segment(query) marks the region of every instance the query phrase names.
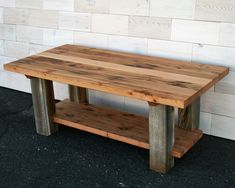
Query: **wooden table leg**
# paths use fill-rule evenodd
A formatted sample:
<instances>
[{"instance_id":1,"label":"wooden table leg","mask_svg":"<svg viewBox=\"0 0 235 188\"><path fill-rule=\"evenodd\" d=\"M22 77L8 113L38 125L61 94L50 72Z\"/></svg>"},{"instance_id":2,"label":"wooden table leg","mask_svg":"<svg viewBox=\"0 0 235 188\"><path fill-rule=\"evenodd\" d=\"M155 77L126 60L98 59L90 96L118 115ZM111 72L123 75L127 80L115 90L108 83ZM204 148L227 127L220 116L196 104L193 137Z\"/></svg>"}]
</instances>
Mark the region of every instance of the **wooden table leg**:
<instances>
[{"instance_id":1,"label":"wooden table leg","mask_svg":"<svg viewBox=\"0 0 235 188\"><path fill-rule=\"evenodd\" d=\"M171 169L174 165L174 157L172 156L172 152L174 141L174 129L175 125L174 120L174 108L169 106L149 104L149 137L150 151L149 149L150 155L150 169L154 170L158 172L165 173Z\"/></svg>"},{"instance_id":2,"label":"wooden table leg","mask_svg":"<svg viewBox=\"0 0 235 188\"><path fill-rule=\"evenodd\" d=\"M37 133L43 135L48 136L57 131L58 130L58 126L53 122L53 115L55 112L55 105L54 96L53 85L52 81L40 79L38 78L30 78L31 82L32 96L34 108L34 112L36 127Z\"/></svg>"},{"instance_id":3,"label":"wooden table leg","mask_svg":"<svg viewBox=\"0 0 235 188\"><path fill-rule=\"evenodd\" d=\"M199 128L200 116L200 97L196 100L190 105L184 109L178 109L178 127L181 128L185 129L190 130L198 129Z\"/></svg>"},{"instance_id":4,"label":"wooden table leg","mask_svg":"<svg viewBox=\"0 0 235 188\"><path fill-rule=\"evenodd\" d=\"M88 98L87 89L85 88L74 86L70 85L68 86L69 88L69 96L71 101L81 103L88 103Z\"/></svg>"}]
</instances>

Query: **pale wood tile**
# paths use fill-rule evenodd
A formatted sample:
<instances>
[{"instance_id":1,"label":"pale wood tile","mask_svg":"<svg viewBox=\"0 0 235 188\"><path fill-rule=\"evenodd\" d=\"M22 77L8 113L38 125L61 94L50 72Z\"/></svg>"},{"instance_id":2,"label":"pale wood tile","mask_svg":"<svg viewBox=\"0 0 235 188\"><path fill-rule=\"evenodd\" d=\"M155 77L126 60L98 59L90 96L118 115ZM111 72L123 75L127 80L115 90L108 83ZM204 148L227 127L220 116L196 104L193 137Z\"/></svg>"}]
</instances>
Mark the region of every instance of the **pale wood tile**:
<instances>
[{"instance_id":1,"label":"pale wood tile","mask_svg":"<svg viewBox=\"0 0 235 188\"><path fill-rule=\"evenodd\" d=\"M41 28L28 26L18 25L16 27L16 35L17 41L24 42L26 42L38 44L42 44L43 42L43 29Z\"/></svg>"},{"instance_id":2,"label":"pale wood tile","mask_svg":"<svg viewBox=\"0 0 235 188\"><path fill-rule=\"evenodd\" d=\"M75 11L89 13L109 13L109 4L110 0L75 0Z\"/></svg>"},{"instance_id":3,"label":"pale wood tile","mask_svg":"<svg viewBox=\"0 0 235 188\"><path fill-rule=\"evenodd\" d=\"M235 118L234 118L223 116L216 115L212 114L212 118L211 135L212 135L224 138L235 140L235 133L234 135L235 130L235 126L234 121L235 123Z\"/></svg>"},{"instance_id":4,"label":"pale wood tile","mask_svg":"<svg viewBox=\"0 0 235 188\"><path fill-rule=\"evenodd\" d=\"M3 67L4 64L9 63L16 60L16 58L12 58L5 56L0 56L0 71L3 71L4 70Z\"/></svg>"},{"instance_id":5,"label":"pale wood tile","mask_svg":"<svg viewBox=\"0 0 235 188\"><path fill-rule=\"evenodd\" d=\"M30 44L26 43L11 41L5 41L5 50L4 48L5 53L4 54L9 57L17 58L21 58L25 57L29 55L29 45Z\"/></svg>"},{"instance_id":6,"label":"pale wood tile","mask_svg":"<svg viewBox=\"0 0 235 188\"><path fill-rule=\"evenodd\" d=\"M16 40L16 29L15 25L1 24L0 25L0 39L9 40Z\"/></svg>"},{"instance_id":7,"label":"pale wood tile","mask_svg":"<svg viewBox=\"0 0 235 188\"><path fill-rule=\"evenodd\" d=\"M235 47L235 24L229 23L221 23L220 26L220 31L219 44L225 46Z\"/></svg>"},{"instance_id":8,"label":"pale wood tile","mask_svg":"<svg viewBox=\"0 0 235 188\"><path fill-rule=\"evenodd\" d=\"M28 9L14 8L5 8L4 11L4 23L11 24L24 24L22 25L28 24L29 20L29 11Z\"/></svg>"},{"instance_id":9,"label":"pale wood tile","mask_svg":"<svg viewBox=\"0 0 235 188\"><path fill-rule=\"evenodd\" d=\"M1 56L4 55L4 41L2 40L0 40L0 54Z\"/></svg>"},{"instance_id":10,"label":"pale wood tile","mask_svg":"<svg viewBox=\"0 0 235 188\"><path fill-rule=\"evenodd\" d=\"M235 95L235 72L231 71L230 71L229 75L228 75L217 84L216 83L215 90L216 92L228 94Z\"/></svg>"},{"instance_id":11,"label":"pale wood tile","mask_svg":"<svg viewBox=\"0 0 235 188\"><path fill-rule=\"evenodd\" d=\"M76 44L83 45L87 46L92 47L107 48L108 46L108 36L104 34L91 33L85 32L75 32L74 35L74 43Z\"/></svg>"},{"instance_id":12,"label":"pale wood tile","mask_svg":"<svg viewBox=\"0 0 235 188\"><path fill-rule=\"evenodd\" d=\"M29 18L29 25L39 27L54 28L58 28L59 14L57 11L39 10L34 9L36 10L31 9L30 11Z\"/></svg>"},{"instance_id":13,"label":"pale wood tile","mask_svg":"<svg viewBox=\"0 0 235 188\"><path fill-rule=\"evenodd\" d=\"M173 0L175 1L169 0L150 0L150 16L159 17L175 18L192 19L194 15L194 11L196 2L196 0Z\"/></svg>"},{"instance_id":14,"label":"pale wood tile","mask_svg":"<svg viewBox=\"0 0 235 188\"><path fill-rule=\"evenodd\" d=\"M235 62L234 64L235 58L235 48L223 47L207 45L202 45L194 44L193 47L193 52L192 61L208 64L219 65L230 67L231 72L232 71L235 71Z\"/></svg>"},{"instance_id":15,"label":"pale wood tile","mask_svg":"<svg viewBox=\"0 0 235 188\"><path fill-rule=\"evenodd\" d=\"M93 14L92 17L92 32L102 33L107 34L112 34L127 35L128 31L128 16L115 15L101 14Z\"/></svg>"},{"instance_id":16,"label":"pale wood tile","mask_svg":"<svg viewBox=\"0 0 235 188\"><path fill-rule=\"evenodd\" d=\"M30 55L34 55L38 53L41 53L42 52L50 49L54 47L50 46L49 46L34 44L30 44L29 46L30 50L29 48L30 52L29 50Z\"/></svg>"},{"instance_id":17,"label":"pale wood tile","mask_svg":"<svg viewBox=\"0 0 235 188\"><path fill-rule=\"evenodd\" d=\"M69 11L73 11L74 9L74 0L43 0L43 8L49 10L54 10Z\"/></svg>"},{"instance_id":18,"label":"pale wood tile","mask_svg":"<svg viewBox=\"0 0 235 188\"><path fill-rule=\"evenodd\" d=\"M201 99L201 111L209 113L213 113L215 114L228 116L233 117L235 117L235 95L231 95L219 93L213 92L215 93L209 92L208 92L202 96Z\"/></svg>"},{"instance_id":19,"label":"pale wood tile","mask_svg":"<svg viewBox=\"0 0 235 188\"><path fill-rule=\"evenodd\" d=\"M90 31L91 27L91 16L90 14L82 13L63 12L62 12L61 12L59 16L59 29L73 30L78 31Z\"/></svg>"},{"instance_id":20,"label":"pale wood tile","mask_svg":"<svg viewBox=\"0 0 235 188\"><path fill-rule=\"evenodd\" d=\"M53 46L57 46L65 44L71 44L73 43L74 33L73 31L62 30L48 29L44 29L43 34L43 43L44 45Z\"/></svg>"},{"instance_id":21,"label":"pale wood tile","mask_svg":"<svg viewBox=\"0 0 235 188\"><path fill-rule=\"evenodd\" d=\"M38 9L42 9L43 5L43 0L15 0L15 4L17 4L14 6L21 8L29 8Z\"/></svg>"},{"instance_id":22,"label":"pale wood tile","mask_svg":"<svg viewBox=\"0 0 235 188\"><path fill-rule=\"evenodd\" d=\"M192 47L192 43L187 43L171 41L159 40L153 39L149 39L148 42L148 54L151 55L167 58L176 59L180 60L191 61Z\"/></svg>"},{"instance_id":23,"label":"pale wood tile","mask_svg":"<svg viewBox=\"0 0 235 188\"><path fill-rule=\"evenodd\" d=\"M3 8L0 7L0 24L3 23Z\"/></svg>"},{"instance_id":24,"label":"pale wood tile","mask_svg":"<svg viewBox=\"0 0 235 188\"><path fill-rule=\"evenodd\" d=\"M130 16L129 19L129 34L130 36L141 37L149 38L164 39L170 39L171 31L171 19L165 18L146 17L140 16Z\"/></svg>"},{"instance_id":25,"label":"pale wood tile","mask_svg":"<svg viewBox=\"0 0 235 188\"><path fill-rule=\"evenodd\" d=\"M124 36L117 36L111 35L109 36L108 45L109 49L114 50L120 51L124 51L134 53L143 54L147 54L147 39L141 38L130 37Z\"/></svg>"},{"instance_id":26,"label":"pale wood tile","mask_svg":"<svg viewBox=\"0 0 235 188\"><path fill-rule=\"evenodd\" d=\"M0 0L0 6L5 7L15 7L15 0Z\"/></svg>"},{"instance_id":27,"label":"pale wood tile","mask_svg":"<svg viewBox=\"0 0 235 188\"><path fill-rule=\"evenodd\" d=\"M173 19L172 26L172 30L171 39L174 40L179 41L190 42L206 44L218 44L219 36L219 23L207 22L199 21L183 20Z\"/></svg>"},{"instance_id":28,"label":"pale wood tile","mask_svg":"<svg viewBox=\"0 0 235 188\"><path fill-rule=\"evenodd\" d=\"M235 12L234 10L235 0L197 0L195 14L195 19L201 20L214 21L220 21L231 22L235 22Z\"/></svg>"},{"instance_id":29,"label":"pale wood tile","mask_svg":"<svg viewBox=\"0 0 235 188\"><path fill-rule=\"evenodd\" d=\"M110 13L113 14L120 14L131 15L135 15L148 16L149 14L149 0L133 0L129 1L123 0L116 1L118 0L110 0Z\"/></svg>"},{"instance_id":30,"label":"pale wood tile","mask_svg":"<svg viewBox=\"0 0 235 188\"><path fill-rule=\"evenodd\" d=\"M0 69L0 86L2 86L8 88L14 89L20 91L26 92L29 93L31 92L30 83L28 79L23 75L19 74L15 74L7 71L1 71ZM17 83L16 81L17 79Z\"/></svg>"}]
</instances>

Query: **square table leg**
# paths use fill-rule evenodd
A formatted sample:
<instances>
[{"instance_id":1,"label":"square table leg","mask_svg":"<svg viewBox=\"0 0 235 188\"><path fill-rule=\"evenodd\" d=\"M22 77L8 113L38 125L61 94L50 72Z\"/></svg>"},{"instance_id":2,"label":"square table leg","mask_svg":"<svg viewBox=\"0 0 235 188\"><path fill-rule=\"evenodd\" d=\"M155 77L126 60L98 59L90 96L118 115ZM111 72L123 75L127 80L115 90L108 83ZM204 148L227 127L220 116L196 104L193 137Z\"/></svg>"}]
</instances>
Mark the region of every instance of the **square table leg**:
<instances>
[{"instance_id":1,"label":"square table leg","mask_svg":"<svg viewBox=\"0 0 235 188\"><path fill-rule=\"evenodd\" d=\"M30 78L31 83L32 95L34 109L34 113L36 126L37 133L43 135L48 136L57 131L58 130L58 126L53 122L53 116L55 112L55 105L54 96L53 85L52 81L36 78Z\"/></svg>"},{"instance_id":2,"label":"square table leg","mask_svg":"<svg viewBox=\"0 0 235 188\"><path fill-rule=\"evenodd\" d=\"M81 103L88 103L88 96L87 89L85 88L75 86L71 85L67 86L69 87L69 97L71 101Z\"/></svg>"},{"instance_id":3,"label":"square table leg","mask_svg":"<svg viewBox=\"0 0 235 188\"><path fill-rule=\"evenodd\" d=\"M178 109L178 123L177 127L185 129L190 130L198 129L199 128L200 116L200 97L197 99L191 104L184 109Z\"/></svg>"},{"instance_id":4,"label":"square table leg","mask_svg":"<svg viewBox=\"0 0 235 188\"><path fill-rule=\"evenodd\" d=\"M174 108L169 106L157 104L149 104L149 137L150 151L149 149L150 155L150 169L154 170L161 173L165 173L171 169L174 165L174 157L172 156L172 152L174 141L174 131L175 124L174 119Z\"/></svg>"}]
</instances>

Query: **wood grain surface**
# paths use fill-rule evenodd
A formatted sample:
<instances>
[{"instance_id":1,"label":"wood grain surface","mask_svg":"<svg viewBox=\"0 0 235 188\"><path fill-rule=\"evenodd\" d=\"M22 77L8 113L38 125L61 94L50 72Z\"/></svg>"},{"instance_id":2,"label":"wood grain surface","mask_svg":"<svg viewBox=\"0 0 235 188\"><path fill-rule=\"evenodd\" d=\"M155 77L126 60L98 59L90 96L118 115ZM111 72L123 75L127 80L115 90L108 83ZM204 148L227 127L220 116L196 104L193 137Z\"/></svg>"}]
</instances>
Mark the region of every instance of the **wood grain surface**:
<instances>
[{"instance_id":1,"label":"wood grain surface","mask_svg":"<svg viewBox=\"0 0 235 188\"><path fill-rule=\"evenodd\" d=\"M74 102L70 102L69 100L65 100L56 104L56 113L54 117L54 122L60 124L78 129L112 139L120 141L136 146L147 149L149 149L149 125L148 118L127 113L118 111L113 109L101 107L90 104L81 104ZM196 130L190 131L178 128L175 128L175 139L174 146L171 154L175 157L180 158L196 143L201 138L203 134L201 130Z\"/></svg>"},{"instance_id":2,"label":"wood grain surface","mask_svg":"<svg viewBox=\"0 0 235 188\"><path fill-rule=\"evenodd\" d=\"M4 65L5 70L19 73L34 77L61 82L85 88L88 88L111 93L124 96L132 97L150 102L184 108L229 73L229 69L224 67L179 61L155 57L98 49L74 45L64 45L59 47Z\"/></svg>"}]
</instances>

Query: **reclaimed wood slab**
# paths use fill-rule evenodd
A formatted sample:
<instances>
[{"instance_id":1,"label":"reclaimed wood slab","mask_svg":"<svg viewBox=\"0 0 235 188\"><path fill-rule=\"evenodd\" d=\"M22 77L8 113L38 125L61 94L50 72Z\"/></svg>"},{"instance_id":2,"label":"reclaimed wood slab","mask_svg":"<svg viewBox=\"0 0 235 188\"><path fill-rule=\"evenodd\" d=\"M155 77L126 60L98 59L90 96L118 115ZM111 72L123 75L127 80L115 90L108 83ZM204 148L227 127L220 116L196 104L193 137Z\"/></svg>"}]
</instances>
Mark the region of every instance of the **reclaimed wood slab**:
<instances>
[{"instance_id":1,"label":"reclaimed wood slab","mask_svg":"<svg viewBox=\"0 0 235 188\"><path fill-rule=\"evenodd\" d=\"M24 74L31 77L35 77L43 79L56 81L84 88L88 88L115 94L139 99L154 103L184 108L190 104L201 95L226 75L228 74L229 69L224 67L218 66L195 63L185 62L161 58L133 54L85 47L73 45L64 45L59 47L4 65L5 70Z\"/></svg>"},{"instance_id":2,"label":"reclaimed wood slab","mask_svg":"<svg viewBox=\"0 0 235 188\"><path fill-rule=\"evenodd\" d=\"M131 114L108 108L101 107L90 104L80 104L67 100L65 100L56 104L56 112L54 116L54 122L64 125L109 138L127 143L136 146L147 149L149 149L149 127L148 118ZM177 128L175 130L175 140L172 152L173 157L181 158L189 149L193 147L203 135L202 131L198 130L189 131Z\"/></svg>"}]
</instances>

